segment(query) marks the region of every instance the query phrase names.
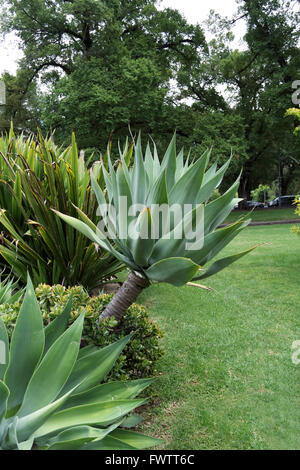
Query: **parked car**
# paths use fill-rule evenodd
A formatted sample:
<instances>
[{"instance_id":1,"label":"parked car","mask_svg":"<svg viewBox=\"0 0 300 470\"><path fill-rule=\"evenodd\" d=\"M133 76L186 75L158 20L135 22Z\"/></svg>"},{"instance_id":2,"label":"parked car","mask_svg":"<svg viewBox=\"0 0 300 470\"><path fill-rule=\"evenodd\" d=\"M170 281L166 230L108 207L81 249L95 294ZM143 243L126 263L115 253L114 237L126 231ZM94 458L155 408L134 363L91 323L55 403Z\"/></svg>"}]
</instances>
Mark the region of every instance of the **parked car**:
<instances>
[{"instance_id":1,"label":"parked car","mask_svg":"<svg viewBox=\"0 0 300 470\"><path fill-rule=\"evenodd\" d=\"M284 195L286 196L281 196L274 199L268 202L268 206L270 207L286 206L292 206L296 197L295 195Z\"/></svg>"},{"instance_id":2,"label":"parked car","mask_svg":"<svg viewBox=\"0 0 300 470\"><path fill-rule=\"evenodd\" d=\"M275 199L268 201L267 205L269 206L267 207L273 207L278 205L278 199L280 198L275 198Z\"/></svg>"},{"instance_id":3,"label":"parked car","mask_svg":"<svg viewBox=\"0 0 300 470\"><path fill-rule=\"evenodd\" d=\"M247 201L247 204L249 209L256 208L264 208L264 203L255 201Z\"/></svg>"}]
</instances>

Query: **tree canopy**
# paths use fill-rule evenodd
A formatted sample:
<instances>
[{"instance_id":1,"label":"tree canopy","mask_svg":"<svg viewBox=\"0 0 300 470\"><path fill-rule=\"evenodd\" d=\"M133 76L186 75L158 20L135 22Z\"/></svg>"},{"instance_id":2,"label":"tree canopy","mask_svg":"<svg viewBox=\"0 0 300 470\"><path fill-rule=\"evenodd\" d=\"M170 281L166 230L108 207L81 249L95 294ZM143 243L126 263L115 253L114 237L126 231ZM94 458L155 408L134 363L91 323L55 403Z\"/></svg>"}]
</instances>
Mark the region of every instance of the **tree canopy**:
<instances>
[{"instance_id":1,"label":"tree canopy","mask_svg":"<svg viewBox=\"0 0 300 470\"><path fill-rule=\"evenodd\" d=\"M159 2L151 0L14 0L0 0L3 11L0 28L3 33L14 31L20 40L24 55L16 77L3 77L8 82L16 81L10 94L14 107L7 106L6 118L19 116L21 126L33 129L37 123L45 133L55 129L57 141L68 141L71 130L75 128L80 148L103 148L112 132L114 143L128 135L128 125L134 134L139 130L154 137L159 146L164 147L176 128L178 146L184 145L195 156L208 146L213 146L215 158L222 162L232 153L233 159L232 170L228 177L234 180L243 167L241 195L248 198L251 190L262 184L277 183L279 194L300 187L300 159L291 119L284 119L284 113L291 105L292 83L299 78L300 57L299 50L299 17L294 2L287 0L237 0L237 13L228 19L212 13L205 25L191 25L176 9L159 9ZM242 48L238 50L232 46L233 26L242 20L247 26ZM207 27L215 36L208 42L206 31Z\"/></svg>"}]
</instances>

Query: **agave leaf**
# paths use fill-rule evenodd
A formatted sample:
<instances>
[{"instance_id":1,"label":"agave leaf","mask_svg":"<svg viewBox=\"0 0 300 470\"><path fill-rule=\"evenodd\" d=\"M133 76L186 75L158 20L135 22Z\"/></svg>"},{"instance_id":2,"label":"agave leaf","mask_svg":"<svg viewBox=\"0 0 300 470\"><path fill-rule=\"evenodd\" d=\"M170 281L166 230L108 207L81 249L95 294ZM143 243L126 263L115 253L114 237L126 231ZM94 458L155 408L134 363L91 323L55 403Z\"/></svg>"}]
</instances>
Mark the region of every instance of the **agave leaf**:
<instances>
[{"instance_id":1,"label":"agave leaf","mask_svg":"<svg viewBox=\"0 0 300 470\"><path fill-rule=\"evenodd\" d=\"M145 168L147 172L149 180L150 185L152 185L153 181L153 174L154 166L154 162L150 147L149 142L147 144L145 155L145 161L144 159Z\"/></svg>"},{"instance_id":2,"label":"agave leaf","mask_svg":"<svg viewBox=\"0 0 300 470\"><path fill-rule=\"evenodd\" d=\"M120 421L108 427L103 429L99 429L94 427L88 426L78 426L67 429L61 432L57 435L52 438L47 439L45 448L48 450L79 450L86 443L98 439L102 439L113 430L120 424ZM40 441L42 443L43 441L43 437Z\"/></svg>"},{"instance_id":3,"label":"agave leaf","mask_svg":"<svg viewBox=\"0 0 300 470\"><path fill-rule=\"evenodd\" d=\"M199 190L198 194L196 198L195 203L199 204L205 201L208 201L212 193L220 184L229 165L231 160L231 157L212 177L205 182Z\"/></svg>"},{"instance_id":4,"label":"agave leaf","mask_svg":"<svg viewBox=\"0 0 300 470\"><path fill-rule=\"evenodd\" d=\"M5 383L0 380L0 422L1 424L1 420L5 417L7 409L7 401L10 393L8 388L5 384Z\"/></svg>"},{"instance_id":5,"label":"agave leaf","mask_svg":"<svg viewBox=\"0 0 300 470\"><path fill-rule=\"evenodd\" d=\"M146 173L144 165L142 153L141 138L140 132L139 134L135 148L135 159L133 168L132 181L132 199L134 204L144 204L145 200L145 188L147 185L147 180Z\"/></svg>"},{"instance_id":6,"label":"agave leaf","mask_svg":"<svg viewBox=\"0 0 300 470\"><path fill-rule=\"evenodd\" d=\"M112 437L132 446L137 449L145 449L151 447L158 446L156 445L161 445L162 441L156 438L146 436L140 433L119 429L117 429L110 433L110 437Z\"/></svg>"},{"instance_id":7,"label":"agave leaf","mask_svg":"<svg viewBox=\"0 0 300 470\"><path fill-rule=\"evenodd\" d=\"M109 435L105 437L105 438L97 440L92 441L83 445L80 450L133 450L137 450L137 448L133 447L126 443L114 438Z\"/></svg>"},{"instance_id":8,"label":"agave leaf","mask_svg":"<svg viewBox=\"0 0 300 470\"><path fill-rule=\"evenodd\" d=\"M153 382L157 379L141 379L125 382L111 382L95 386L87 391L70 396L63 406L62 409L78 406L83 403L88 404L106 402L112 400L116 400L133 399Z\"/></svg>"},{"instance_id":9,"label":"agave leaf","mask_svg":"<svg viewBox=\"0 0 300 470\"><path fill-rule=\"evenodd\" d=\"M98 350L97 346L94 345L94 344L90 344L80 349L78 354L77 359L78 360L84 357L89 354Z\"/></svg>"},{"instance_id":10,"label":"agave leaf","mask_svg":"<svg viewBox=\"0 0 300 470\"><path fill-rule=\"evenodd\" d=\"M31 436L37 432L38 435L40 435L40 430L45 422L60 408L68 397L73 391L73 389L55 401L44 407L30 414L20 418L17 423L17 434L19 442L28 440Z\"/></svg>"},{"instance_id":11,"label":"agave leaf","mask_svg":"<svg viewBox=\"0 0 300 470\"><path fill-rule=\"evenodd\" d=\"M203 266L207 262L211 259L229 243L237 234L251 222L251 219L246 220L242 219L233 224L217 230L209 234L205 237L203 249L202 247L199 251L196 250L188 252L188 256L196 263Z\"/></svg>"},{"instance_id":12,"label":"agave leaf","mask_svg":"<svg viewBox=\"0 0 300 470\"><path fill-rule=\"evenodd\" d=\"M19 417L25 416L38 410L46 406L55 400L68 378L73 368L76 361L80 345L81 336L85 311L77 319L55 342L49 349L37 368L34 372L26 390L23 402L18 414ZM47 383L47 387L45 389L45 383Z\"/></svg>"},{"instance_id":13,"label":"agave leaf","mask_svg":"<svg viewBox=\"0 0 300 470\"><path fill-rule=\"evenodd\" d=\"M42 316L35 295L34 289L30 279L28 276L27 286L25 296L20 310L12 337L10 349L10 357L8 366L3 380L10 390L10 395L8 401L8 416L13 415L20 406L26 389L33 372L39 361L43 351L44 347L45 338L44 334Z\"/></svg>"},{"instance_id":14,"label":"agave leaf","mask_svg":"<svg viewBox=\"0 0 300 470\"><path fill-rule=\"evenodd\" d=\"M192 165L187 170L176 183L171 190L169 194L169 200L170 204L194 204L198 193L201 186L206 166L208 162L209 156L209 151L206 152Z\"/></svg>"},{"instance_id":15,"label":"agave leaf","mask_svg":"<svg viewBox=\"0 0 300 470\"><path fill-rule=\"evenodd\" d=\"M231 264L252 251L253 250L259 246L260 245L256 245L242 252L223 258L218 260L211 264L204 274L198 276L193 280L198 280L206 278L216 274Z\"/></svg>"},{"instance_id":16,"label":"agave leaf","mask_svg":"<svg viewBox=\"0 0 300 470\"><path fill-rule=\"evenodd\" d=\"M235 204L241 200L241 199L234 197L238 189L239 183L239 178L223 195L206 205L205 210L205 234L210 232L214 230L219 224L223 222L232 210Z\"/></svg>"},{"instance_id":17,"label":"agave leaf","mask_svg":"<svg viewBox=\"0 0 300 470\"><path fill-rule=\"evenodd\" d=\"M203 238L203 231L201 221L203 221L204 205L199 205L186 214L182 220L174 227L174 229L167 233L161 238L156 243L151 256L150 262L153 263L160 259L164 259L170 257L180 257L183 253L187 252L186 247L186 243L192 243L193 238L197 236L192 231L193 225L200 220L199 233L199 244Z\"/></svg>"},{"instance_id":18,"label":"agave leaf","mask_svg":"<svg viewBox=\"0 0 300 470\"><path fill-rule=\"evenodd\" d=\"M148 206L156 204L159 205L164 204L168 204L169 202L167 188L166 171L163 171L156 180L151 189L147 198L147 204Z\"/></svg>"},{"instance_id":19,"label":"agave leaf","mask_svg":"<svg viewBox=\"0 0 300 470\"><path fill-rule=\"evenodd\" d=\"M166 170L166 176L168 192L170 192L173 186L174 186L176 169L176 134L175 132L165 154L162 162L161 167L162 170Z\"/></svg>"},{"instance_id":20,"label":"agave leaf","mask_svg":"<svg viewBox=\"0 0 300 470\"><path fill-rule=\"evenodd\" d=\"M142 405L147 401L144 399L135 399L133 400L121 400L102 403L79 406L59 411L48 418L48 420L35 432L35 438L74 426L89 425L95 425L103 427L111 424L123 417L137 407Z\"/></svg>"},{"instance_id":21,"label":"agave leaf","mask_svg":"<svg viewBox=\"0 0 300 470\"><path fill-rule=\"evenodd\" d=\"M203 180L203 184L206 184L209 180L213 179L212 178L215 174L217 170L217 162L215 162L205 173ZM211 153L211 150L210 151Z\"/></svg>"},{"instance_id":22,"label":"agave leaf","mask_svg":"<svg viewBox=\"0 0 300 470\"><path fill-rule=\"evenodd\" d=\"M139 425L143 420L144 419L140 416L136 414L132 414L128 416L128 417L124 419L120 425L121 428L133 428Z\"/></svg>"},{"instance_id":23,"label":"agave leaf","mask_svg":"<svg viewBox=\"0 0 300 470\"><path fill-rule=\"evenodd\" d=\"M9 341L7 331L4 323L0 315L0 380L2 380L5 374L8 365L9 351Z\"/></svg>"},{"instance_id":24,"label":"agave leaf","mask_svg":"<svg viewBox=\"0 0 300 470\"><path fill-rule=\"evenodd\" d=\"M111 369L113 366L117 358L128 342L132 335L128 335L120 340L97 351L87 355L77 361L69 378L60 394L62 395L77 386L76 393L83 392L100 383Z\"/></svg>"},{"instance_id":25,"label":"agave leaf","mask_svg":"<svg viewBox=\"0 0 300 470\"><path fill-rule=\"evenodd\" d=\"M63 333L66 330L70 316L71 312L72 306L73 295L71 295L68 301L61 314L52 321L50 323L44 330L45 334L45 342L44 355L52 345Z\"/></svg>"},{"instance_id":26,"label":"agave leaf","mask_svg":"<svg viewBox=\"0 0 300 470\"><path fill-rule=\"evenodd\" d=\"M199 266L189 259L180 257L170 257L172 258L163 259L151 265L145 272L147 276L150 280L169 283L175 286L182 286L195 277L199 269Z\"/></svg>"},{"instance_id":27,"label":"agave leaf","mask_svg":"<svg viewBox=\"0 0 300 470\"><path fill-rule=\"evenodd\" d=\"M135 239L130 239L130 248L132 252L134 261L136 264L142 266L142 267L147 266L149 258L150 258L155 242L153 235L155 231L151 214L150 210L147 206L140 214L137 220L136 225L136 230L139 236Z\"/></svg>"}]
</instances>

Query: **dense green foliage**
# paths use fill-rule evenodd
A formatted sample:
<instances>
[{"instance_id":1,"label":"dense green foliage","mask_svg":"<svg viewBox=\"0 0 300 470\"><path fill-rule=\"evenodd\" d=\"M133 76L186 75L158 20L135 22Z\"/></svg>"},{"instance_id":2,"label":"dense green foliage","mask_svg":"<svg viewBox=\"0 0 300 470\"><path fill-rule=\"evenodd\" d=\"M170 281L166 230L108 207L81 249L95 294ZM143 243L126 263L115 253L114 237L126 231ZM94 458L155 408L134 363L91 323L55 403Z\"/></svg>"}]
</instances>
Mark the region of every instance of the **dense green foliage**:
<instances>
[{"instance_id":1,"label":"dense green foliage","mask_svg":"<svg viewBox=\"0 0 300 470\"><path fill-rule=\"evenodd\" d=\"M126 425L125 416L137 407L145 403L145 399L134 399L138 394L149 385L151 379L123 383L119 382L101 383L113 366L115 361L130 338L130 335L102 349L86 347L80 350L84 311L67 329L68 319L71 308L71 299L67 304L63 312L54 321L44 328L41 314L30 278L28 280L26 292L10 343L4 322L0 319L0 331L1 347L0 382L0 450L24 450L37 449L76 450L139 449L156 445L158 440L116 428Z\"/></svg>"},{"instance_id":2,"label":"dense green foliage","mask_svg":"<svg viewBox=\"0 0 300 470\"><path fill-rule=\"evenodd\" d=\"M162 336L162 332L155 323L150 320L147 310L142 306L134 304L130 307L117 327L115 320L108 320L101 322L99 326L96 321L99 315L112 298L111 294L103 294L91 298L82 287L73 287L68 289L60 285L50 286L42 284L35 289L36 295L45 326L58 317L62 312L66 304L72 295L72 307L69 322L70 326L84 311L85 316L82 333L82 345L94 345L98 347L105 347L134 332L134 335L126 345L108 376L108 380L124 380L148 377L155 374L157 361L162 355L162 349L159 341ZM16 302L10 305L0 305L0 314L5 324L10 338L20 310L21 302Z\"/></svg>"},{"instance_id":3,"label":"dense green foliage","mask_svg":"<svg viewBox=\"0 0 300 470\"><path fill-rule=\"evenodd\" d=\"M127 135L129 123L134 132L141 129L154 137L160 150L165 146L176 127L180 144L192 149L192 154L198 155L209 146L215 146L214 158L223 164L232 148L234 157L232 164L224 182L224 187L234 180L244 166L239 194L250 199L250 191L259 185L276 183L278 194L297 193L300 186L300 178L296 140L291 132L292 122L283 118L285 110L291 106L292 94L297 92L293 84L299 79L300 56L299 51L299 23L295 2L288 0L238 0L236 13L229 19L212 14L205 25L190 25L175 9L162 9L156 0L104 0L75 0L63 2L59 0L25 0L21 2L1 0L4 13L1 19L1 31L6 32L13 31L18 37L24 54L14 86L8 86L8 99L15 104L7 107L5 117L19 116L25 129L33 125L32 114L45 133L54 127L59 142L67 142L72 128L76 130L80 148L104 148L108 135L113 132L117 140ZM246 34L241 48L237 50L233 45L233 27L242 21L246 26ZM37 76L43 81L44 89L36 88ZM213 40L207 41L205 28L214 35ZM5 81L12 83L14 77L4 77Z\"/></svg>"},{"instance_id":4,"label":"dense green foliage","mask_svg":"<svg viewBox=\"0 0 300 470\"><path fill-rule=\"evenodd\" d=\"M79 155L74 134L71 145L64 149L57 147L52 138L44 139L40 134L38 140L32 136L27 139L23 136L16 138L11 127L9 134L0 137L0 222L2 234L0 249L0 253L15 275L25 282L28 270L36 286L40 283L62 283L67 286L81 284L89 290L96 287L113 274L121 269L121 264L111 256L97 249L69 225L61 222L50 209L56 208L76 217L75 205L87 214L93 221L97 221L97 201L90 189L90 174L83 155ZM103 188L104 183L102 169L99 161L93 164L93 174ZM132 150L127 146L123 152L128 163Z\"/></svg>"},{"instance_id":5,"label":"dense green foliage","mask_svg":"<svg viewBox=\"0 0 300 470\"><path fill-rule=\"evenodd\" d=\"M275 191L268 185L266 185L260 184L259 186L251 191L251 198L255 201L261 202L265 202L269 200L274 199L275 195Z\"/></svg>"}]
</instances>

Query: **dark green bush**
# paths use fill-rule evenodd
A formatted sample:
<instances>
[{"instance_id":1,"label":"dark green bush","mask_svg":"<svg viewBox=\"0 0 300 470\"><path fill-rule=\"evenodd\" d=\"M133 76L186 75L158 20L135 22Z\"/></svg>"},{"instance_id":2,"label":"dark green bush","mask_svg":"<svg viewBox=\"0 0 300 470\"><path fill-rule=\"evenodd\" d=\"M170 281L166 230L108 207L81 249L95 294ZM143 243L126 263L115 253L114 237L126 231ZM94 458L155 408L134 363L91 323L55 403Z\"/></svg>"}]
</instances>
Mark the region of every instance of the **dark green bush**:
<instances>
[{"instance_id":1,"label":"dark green bush","mask_svg":"<svg viewBox=\"0 0 300 470\"><path fill-rule=\"evenodd\" d=\"M122 321L118 324L113 320L102 322L99 328L96 322L98 317L112 298L112 294L102 294L96 297L90 297L81 286L69 288L59 285L49 286L41 283L35 290L45 325L58 316L62 311L71 294L73 295L73 304L70 324L79 316L82 311L86 310L82 339L83 344L93 344L100 347L108 345L132 332L135 334L118 359L108 379L119 380L147 377L155 374L155 367L157 360L164 354L158 340L162 337L162 332L154 322L150 320L147 310L141 305L133 304L127 311ZM21 304L21 301L16 303L0 305L0 314L6 325L9 335L11 336Z\"/></svg>"}]
</instances>

